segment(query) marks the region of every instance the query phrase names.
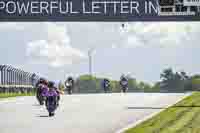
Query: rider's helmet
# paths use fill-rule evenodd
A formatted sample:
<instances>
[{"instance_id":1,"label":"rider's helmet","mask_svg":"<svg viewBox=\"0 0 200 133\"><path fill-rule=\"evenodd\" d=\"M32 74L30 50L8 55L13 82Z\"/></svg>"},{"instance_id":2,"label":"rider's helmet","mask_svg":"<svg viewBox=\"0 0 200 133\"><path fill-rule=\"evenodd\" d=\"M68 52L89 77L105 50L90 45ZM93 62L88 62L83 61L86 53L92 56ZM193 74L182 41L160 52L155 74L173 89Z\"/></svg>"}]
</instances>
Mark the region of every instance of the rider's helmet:
<instances>
[{"instance_id":1,"label":"rider's helmet","mask_svg":"<svg viewBox=\"0 0 200 133\"><path fill-rule=\"evenodd\" d=\"M127 86L128 84L128 79L123 73L122 76L120 78L120 84L123 86Z\"/></svg>"},{"instance_id":2,"label":"rider's helmet","mask_svg":"<svg viewBox=\"0 0 200 133\"><path fill-rule=\"evenodd\" d=\"M44 85L48 86L48 80L45 79L43 82Z\"/></svg>"},{"instance_id":3,"label":"rider's helmet","mask_svg":"<svg viewBox=\"0 0 200 133\"><path fill-rule=\"evenodd\" d=\"M102 86L104 87L108 87L110 82L109 79L104 78L102 81Z\"/></svg>"},{"instance_id":4,"label":"rider's helmet","mask_svg":"<svg viewBox=\"0 0 200 133\"><path fill-rule=\"evenodd\" d=\"M45 78L41 78L40 77L39 82L41 82L41 83L45 81Z\"/></svg>"},{"instance_id":5,"label":"rider's helmet","mask_svg":"<svg viewBox=\"0 0 200 133\"><path fill-rule=\"evenodd\" d=\"M109 83L110 82L109 79L105 78L104 81L105 83Z\"/></svg>"},{"instance_id":6,"label":"rider's helmet","mask_svg":"<svg viewBox=\"0 0 200 133\"><path fill-rule=\"evenodd\" d=\"M73 77L69 76L67 80L68 80L68 81L73 87L74 81Z\"/></svg>"},{"instance_id":7,"label":"rider's helmet","mask_svg":"<svg viewBox=\"0 0 200 133\"><path fill-rule=\"evenodd\" d=\"M46 82L44 78L40 78L36 84L36 87L40 86L41 84L45 85Z\"/></svg>"},{"instance_id":8,"label":"rider's helmet","mask_svg":"<svg viewBox=\"0 0 200 133\"><path fill-rule=\"evenodd\" d=\"M73 80L72 76L69 76L67 80L69 81L73 81Z\"/></svg>"},{"instance_id":9,"label":"rider's helmet","mask_svg":"<svg viewBox=\"0 0 200 133\"><path fill-rule=\"evenodd\" d=\"M45 78L40 78L38 81L38 83L43 83L44 79Z\"/></svg>"},{"instance_id":10,"label":"rider's helmet","mask_svg":"<svg viewBox=\"0 0 200 133\"><path fill-rule=\"evenodd\" d=\"M55 83L53 81L49 81L48 84L49 89L50 88L54 88Z\"/></svg>"},{"instance_id":11,"label":"rider's helmet","mask_svg":"<svg viewBox=\"0 0 200 133\"><path fill-rule=\"evenodd\" d=\"M122 74L120 78L120 80L126 80L127 79L125 75L126 74Z\"/></svg>"},{"instance_id":12,"label":"rider's helmet","mask_svg":"<svg viewBox=\"0 0 200 133\"><path fill-rule=\"evenodd\" d=\"M110 83L109 79L103 79L106 81L104 81L107 87L108 86L110 85Z\"/></svg>"}]
</instances>

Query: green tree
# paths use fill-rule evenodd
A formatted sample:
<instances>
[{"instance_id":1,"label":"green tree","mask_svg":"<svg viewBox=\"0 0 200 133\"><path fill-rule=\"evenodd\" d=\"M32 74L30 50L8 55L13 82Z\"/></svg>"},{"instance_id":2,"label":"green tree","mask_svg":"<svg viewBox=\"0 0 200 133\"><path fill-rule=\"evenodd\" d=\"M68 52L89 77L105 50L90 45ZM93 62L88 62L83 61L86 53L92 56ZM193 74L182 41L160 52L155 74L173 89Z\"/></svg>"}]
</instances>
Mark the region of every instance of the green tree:
<instances>
[{"instance_id":1,"label":"green tree","mask_svg":"<svg viewBox=\"0 0 200 133\"><path fill-rule=\"evenodd\" d=\"M175 91L177 92L184 91L188 81L189 77L190 76L187 76L186 72L183 71L179 72L172 72L174 71L170 68L166 69L164 69L160 76L162 81L161 84L161 89L167 91Z\"/></svg>"},{"instance_id":2,"label":"green tree","mask_svg":"<svg viewBox=\"0 0 200 133\"><path fill-rule=\"evenodd\" d=\"M153 93L154 92L160 92L160 82L158 82L154 84L151 89Z\"/></svg>"},{"instance_id":3,"label":"green tree","mask_svg":"<svg viewBox=\"0 0 200 133\"><path fill-rule=\"evenodd\" d=\"M128 86L129 90L128 91L132 92L136 92L140 91L139 86L138 88L137 82L135 78L129 78L128 81Z\"/></svg>"}]
</instances>

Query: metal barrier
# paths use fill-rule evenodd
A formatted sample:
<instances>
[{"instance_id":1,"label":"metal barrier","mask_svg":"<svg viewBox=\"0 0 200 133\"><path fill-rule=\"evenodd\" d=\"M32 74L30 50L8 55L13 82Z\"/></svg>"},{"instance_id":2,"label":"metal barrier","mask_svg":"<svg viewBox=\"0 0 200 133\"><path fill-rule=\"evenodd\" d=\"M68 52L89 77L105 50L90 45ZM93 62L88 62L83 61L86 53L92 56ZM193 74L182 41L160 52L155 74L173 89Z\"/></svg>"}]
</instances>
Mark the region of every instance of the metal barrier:
<instances>
[{"instance_id":1,"label":"metal barrier","mask_svg":"<svg viewBox=\"0 0 200 133\"><path fill-rule=\"evenodd\" d=\"M1 77L0 86L0 93L13 92L17 92L26 93L35 92L34 87L36 83L39 79L40 77L34 73L26 72L21 69L18 69L13 67L9 65L0 65L0 79Z\"/></svg>"}]
</instances>

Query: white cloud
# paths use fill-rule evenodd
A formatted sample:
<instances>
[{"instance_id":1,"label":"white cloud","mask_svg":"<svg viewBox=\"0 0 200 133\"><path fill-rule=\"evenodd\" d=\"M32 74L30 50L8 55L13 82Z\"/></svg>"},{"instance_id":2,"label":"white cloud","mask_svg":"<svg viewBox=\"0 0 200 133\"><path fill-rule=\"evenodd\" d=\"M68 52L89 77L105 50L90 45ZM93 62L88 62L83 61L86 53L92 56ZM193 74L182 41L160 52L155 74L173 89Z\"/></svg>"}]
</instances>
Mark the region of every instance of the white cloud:
<instances>
[{"instance_id":1,"label":"white cloud","mask_svg":"<svg viewBox=\"0 0 200 133\"><path fill-rule=\"evenodd\" d=\"M20 31L25 29L26 27L27 26L33 24L31 23L23 23L19 22L21 23L17 22L19 23L15 22L1 22L0 25L0 30L6 30L4 31L9 30L15 30Z\"/></svg>"},{"instance_id":2,"label":"white cloud","mask_svg":"<svg viewBox=\"0 0 200 133\"><path fill-rule=\"evenodd\" d=\"M142 47L147 46L169 47L174 46L185 45L189 41L199 40L197 35L200 31L200 22L188 22L190 23L184 22L129 22L131 23L126 23L124 28L122 28L121 23L100 23L102 24L94 23L0 23L0 29L18 30L22 30L26 28L26 29L33 30L37 29L38 33L43 32L40 30L44 29L45 31L46 38L44 38L47 42L56 40L57 45L62 45L64 40L68 44L72 44L82 49L84 45L87 48L96 47L97 49L102 47L105 48L119 47L121 48L125 47L128 48L142 46ZM71 42L68 35L66 29L70 29L70 35L73 39ZM81 47L79 43L83 43L84 42ZM78 40L73 38L79 38Z\"/></svg>"},{"instance_id":3,"label":"white cloud","mask_svg":"<svg viewBox=\"0 0 200 133\"><path fill-rule=\"evenodd\" d=\"M50 66L55 67L61 67L65 65L70 64L76 63L86 58L85 54L79 50L75 48L71 47L70 43L70 39L68 35L67 34L66 27L64 26L58 25L54 23L45 23L44 26L45 26L46 38L43 39L45 40L36 40L28 43L27 51L27 55L33 59L35 63L48 63Z\"/></svg>"},{"instance_id":4,"label":"white cloud","mask_svg":"<svg viewBox=\"0 0 200 133\"><path fill-rule=\"evenodd\" d=\"M127 36L127 41L125 47L129 48L130 47L136 47L143 46L143 43L139 40L140 39L135 36Z\"/></svg>"},{"instance_id":5,"label":"white cloud","mask_svg":"<svg viewBox=\"0 0 200 133\"><path fill-rule=\"evenodd\" d=\"M136 78L142 79L156 79L155 75L159 75L158 71L166 66L183 68L187 71L198 72L199 63L197 58L198 56L198 47L194 47L199 43L200 26L200 22L155 22L149 23L137 22L129 23L125 26L125 30L121 28L121 23L53 23L0 23L0 32L5 35L2 39L2 44L11 44L9 45L4 45L5 49L14 49L12 53L17 51L16 55L20 52L20 56L13 56L6 62L13 62L23 64L23 67L27 68L31 71L41 72L45 75L50 75L51 79L63 77L64 73L79 74L83 74L88 71L86 63L80 63L80 65L74 65L81 61L86 58L86 57L83 51L87 52L87 50L93 47L96 49L97 53L93 57L99 67L95 67L94 72L100 75L103 73L111 73L118 78L122 71L118 71L127 67L127 71L135 72ZM125 62L129 65L125 65L114 61L115 57L113 55L107 58L111 60L100 60L103 59L101 51L105 50L107 52L106 48L110 48L109 54L112 55L118 54L118 57L131 57L133 61ZM26 51L29 58L30 63L47 64L54 67L50 67L46 65L34 65L27 62L27 58L23 58L24 50L25 45L27 47ZM131 48L140 47L139 51L143 50L144 54L138 54L138 51L130 50L120 50L125 47L126 48ZM109 65L105 70L101 65L104 64L110 64L116 66L109 69ZM19 50L15 50L12 44L19 46ZM1 62L5 63L7 58L2 57ZM138 55L142 59L137 62ZM55 67L62 67L62 69L53 69ZM153 60L145 61L146 57ZM120 51L120 53L116 53L115 50ZM18 60L25 60L24 63ZM144 64L141 60L145 60ZM130 52L130 55L125 53ZM162 50L158 47L164 48ZM183 47L189 45L189 47ZM73 65L67 65L73 63ZM156 47L155 49L151 47Z\"/></svg>"},{"instance_id":6,"label":"white cloud","mask_svg":"<svg viewBox=\"0 0 200 133\"><path fill-rule=\"evenodd\" d=\"M184 22L164 22L140 23L142 22L138 23L139 22L135 23L129 23L125 33L124 32L124 36L127 36L127 43L124 44L128 46L129 47L148 46L158 46L163 47L178 46L187 45L189 41L190 42L191 42L197 39L197 34L200 33L200 24L196 22L192 22L188 23Z\"/></svg>"}]
</instances>

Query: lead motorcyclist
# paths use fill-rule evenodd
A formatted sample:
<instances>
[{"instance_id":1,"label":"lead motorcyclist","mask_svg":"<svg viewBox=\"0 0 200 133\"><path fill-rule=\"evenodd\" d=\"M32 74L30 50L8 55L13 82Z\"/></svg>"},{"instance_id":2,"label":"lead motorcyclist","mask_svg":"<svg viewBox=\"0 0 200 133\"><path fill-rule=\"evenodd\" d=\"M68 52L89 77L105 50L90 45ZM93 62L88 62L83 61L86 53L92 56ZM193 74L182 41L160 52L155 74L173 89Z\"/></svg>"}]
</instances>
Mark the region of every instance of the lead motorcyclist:
<instances>
[{"instance_id":1,"label":"lead motorcyclist","mask_svg":"<svg viewBox=\"0 0 200 133\"><path fill-rule=\"evenodd\" d=\"M74 85L74 80L70 75L65 82L65 86L67 91L68 91L68 94L72 94L73 89Z\"/></svg>"},{"instance_id":2,"label":"lead motorcyclist","mask_svg":"<svg viewBox=\"0 0 200 133\"><path fill-rule=\"evenodd\" d=\"M49 89L47 91L43 91L43 94L46 98L46 103L45 101L46 105L45 103L47 109L49 113L49 116L54 116L55 112L56 108L57 110L58 105L58 101L57 99L59 95L56 91L54 85L55 83L51 81L49 81L48 86Z\"/></svg>"},{"instance_id":3,"label":"lead motorcyclist","mask_svg":"<svg viewBox=\"0 0 200 133\"><path fill-rule=\"evenodd\" d=\"M64 93L60 90L59 89L58 87L54 86L54 88L58 95L57 100L57 105L59 106L60 97L62 97L60 95Z\"/></svg>"},{"instance_id":4,"label":"lead motorcyclist","mask_svg":"<svg viewBox=\"0 0 200 133\"><path fill-rule=\"evenodd\" d=\"M125 93L127 90L128 92L128 79L123 73L122 76L120 78L120 84L122 89L122 93L123 91Z\"/></svg>"}]
</instances>

